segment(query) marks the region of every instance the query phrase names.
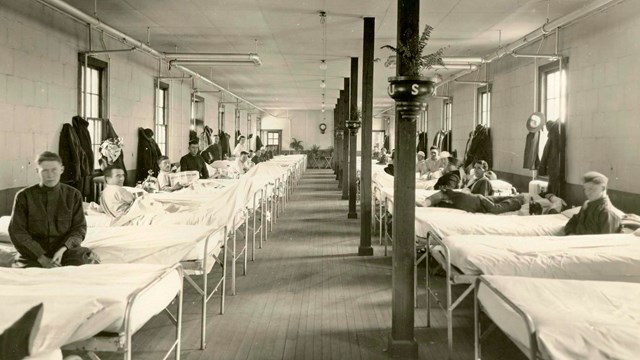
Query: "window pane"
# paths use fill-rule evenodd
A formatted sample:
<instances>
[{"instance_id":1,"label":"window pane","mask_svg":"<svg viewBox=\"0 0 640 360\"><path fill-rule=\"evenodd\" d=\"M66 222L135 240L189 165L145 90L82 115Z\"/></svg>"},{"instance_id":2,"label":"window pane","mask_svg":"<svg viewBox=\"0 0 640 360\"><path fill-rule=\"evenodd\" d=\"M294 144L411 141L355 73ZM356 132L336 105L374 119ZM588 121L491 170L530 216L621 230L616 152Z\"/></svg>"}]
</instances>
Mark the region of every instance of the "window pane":
<instances>
[{"instance_id":1,"label":"window pane","mask_svg":"<svg viewBox=\"0 0 640 360\"><path fill-rule=\"evenodd\" d=\"M96 95L91 95L91 111L89 112L89 116L92 117L96 118L100 117L99 112L99 97Z\"/></svg>"},{"instance_id":2,"label":"window pane","mask_svg":"<svg viewBox=\"0 0 640 360\"><path fill-rule=\"evenodd\" d=\"M99 93L99 84L100 86L99 77L100 73L99 71L95 69L91 69L91 86L90 88L92 93L97 94Z\"/></svg>"}]
</instances>

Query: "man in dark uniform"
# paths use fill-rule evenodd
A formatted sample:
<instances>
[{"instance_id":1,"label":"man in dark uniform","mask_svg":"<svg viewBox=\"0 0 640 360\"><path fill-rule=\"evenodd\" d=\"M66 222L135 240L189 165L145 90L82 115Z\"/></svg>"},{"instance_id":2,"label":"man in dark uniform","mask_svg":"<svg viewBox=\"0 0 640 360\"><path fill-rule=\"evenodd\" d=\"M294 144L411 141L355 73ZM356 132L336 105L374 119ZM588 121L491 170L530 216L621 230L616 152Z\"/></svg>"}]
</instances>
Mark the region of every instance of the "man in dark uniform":
<instances>
[{"instance_id":1,"label":"man in dark uniform","mask_svg":"<svg viewBox=\"0 0 640 360\"><path fill-rule=\"evenodd\" d=\"M207 167L205 162L203 158L198 154L199 150L199 142L196 138L189 141L189 153L182 157L180 161L180 171L198 171L200 175L200 179L208 179L209 175Z\"/></svg>"},{"instance_id":2,"label":"man in dark uniform","mask_svg":"<svg viewBox=\"0 0 640 360\"><path fill-rule=\"evenodd\" d=\"M202 151L201 155L205 161L209 164L213 163L215 161L222 160L222 150L221 146L219 142L219 136L214 134L214 143L208 147L203 151Z\"/></svg>"},{"instance_id":3,"label":"man in dark uniform","mask_svg":"<svg viewBox=\"0 0 640 360\"><path fill-rule=\"evenodd\" d=\"M573 216L565 226L565 233L568 235L576 235L599 234L618 233L622 231L621 220L614 210L606 192L608 183L608 179L604 174L593 171L584 174L583 179L584 192L587 198L579 213Z\"/></svg>"},{"instance_id":4,"label":"man in dark uniform","mask_svg":"<svg viewBox=\"0 0 640 360\"><path fill-rule=\"evenodd\" d=\"M9 230L10 239L21 256L20 261L24 266L50 268L71 265L79 265L99 262L97 256L89 249L80 246L86 235L86 221L84 216L81 193L73 187L60 183L60 179L64 169L61 158L57 154L46 151L37 157L37 172L40 178L40 183L18 191L15 198Z\"/></svg>"}]
</instances>

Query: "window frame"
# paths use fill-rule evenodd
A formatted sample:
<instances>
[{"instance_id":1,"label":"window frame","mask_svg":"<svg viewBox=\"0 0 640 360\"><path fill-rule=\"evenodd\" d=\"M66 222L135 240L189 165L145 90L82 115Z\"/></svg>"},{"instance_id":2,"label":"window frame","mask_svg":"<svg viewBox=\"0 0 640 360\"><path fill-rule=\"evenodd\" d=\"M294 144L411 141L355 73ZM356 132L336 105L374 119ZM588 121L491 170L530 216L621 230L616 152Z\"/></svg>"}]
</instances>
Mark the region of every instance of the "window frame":
<instances>
[{"instance_id":1,"label":"window frame","mask_svg":"<svg viewBox=\"0 0 640 360\"><path fill-rule=\"evenodd\" d=\"M204 97L197 95L193 94L191 103L190 126L190 130L197 131L197 125L199 120L204 124L205 109L206 109L205 105L205 101Z\"/></svg>"},{"instance_id":2,"label":"window frame","mask_svg":"<svg viewBox=\"0 0 640 360\"><path fill-rule=\"evenodd\" d=\"M99 149L102 143L106 129L106 121L109 117L108 100L109 91L108 87L109 63L91 56L86 56L86 67L85 64L85 55L79 52L78 57L78 100L77 104L78 108L78 114L82 114L85 120L89 122L89 131L92 149L94 153L94 164L92 165L94 170L100 169L99 160L101 156ZM97 116L87 116L86 112L85 103L87 100L87 89L85 89L85 80L86 72L85 68L98 71L98 79L99 83L97 87L98 91L97 98L98 112Z\"/></svg>"},{"instance_id":3,"label":"window frame","mask_svg":"<svg viewBox=\"0 0 640 360\"><path fill-rule=\"evenodd\" d=\"M567 85L567 80L566 75L568 60L567 58L562 58L562 68L560 65L560 59L552 61L546 64L538 66L537 70L538 72L538 82L536 91L537 93L537 102L536 107L537 111L542 112L547 120L556 120L548 116L547 91L547 76L552 73L558 72L559 76L559 81L564 82L564 87L560 84L559 89L557 110L558 108L558 114L557 118L563 123L565 122L565 117L563 113L566 111L567 97L567 93L566 89ZM542 158L543 153L547 140L547 132L546 127L543 127L540 132L538 154L539 158Z\"/></svg>"},{"instance_id":4,"label":"window frame","mask_svg":"<svg viewBox=\"0 0 640 360\"><path fill-rule=\"evenodd\" d=\"M155 126L154 130L156 142L161 151L162 155L166 155L168 152L168 140L169 118L170 109L169 106L169 84L156 80L154 88L155 96L155 105L154 120ZM159 105L160 93L162 96L162 106ZM162 112L162 122L159 122L160 112Z\"/></svg>"},{"instance_id":5,"label":"window frame","mask_svg":"<svg viewBox=\"0 0 640 360\"><path fill-rule=\"evenodd\" d=\"M477 88L476 103L476 126L481 124L487 127L491 126L491 90L491 85L487 83L487 85ZM487 108L485 112L484 104L483 97L485 95L487 95ZM482 117L486 112L486 120Z\"/></svg>"}]
</instances>

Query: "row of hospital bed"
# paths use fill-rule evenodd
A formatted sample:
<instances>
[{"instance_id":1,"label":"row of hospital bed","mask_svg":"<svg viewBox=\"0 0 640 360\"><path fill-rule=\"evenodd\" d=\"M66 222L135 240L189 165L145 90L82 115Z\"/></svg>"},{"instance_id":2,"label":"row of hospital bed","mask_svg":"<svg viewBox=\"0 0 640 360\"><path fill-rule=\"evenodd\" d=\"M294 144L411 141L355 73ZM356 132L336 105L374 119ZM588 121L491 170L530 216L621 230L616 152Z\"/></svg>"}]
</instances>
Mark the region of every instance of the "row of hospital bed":
<instances>
[{"instance_id":1,"label":"row of hospital bed","mask_svg":"<svg viewBox=\"0 0 640 360\"><path fill-rule=\"evenodd\" d=\"M125 359L132 359L132 335L158 313L164 312L175 325L175 337L165 354L164 360L174 353L176 359L180 359L183 282L190 284L200 297L200 348L206 347L207 304L214 294L220 294L220 314L224 313L227 279L227 266L231 267L231 293L236 294L236 263L242 261L242 274L247 275L248 251L254 261L256 257L256 247L261 248L285 206L306 166L306 157L302 155L279 156L257 165L237 180L201 180L186 189L172 193L145 194L138 198L126 214L114 219L100 213L96 206L86 205L88 230L83 246L90 248L101 258L101 264L49 269L11 268L15 252L8 235L9 216L0 218L0 289L0 300L0 334L33 306L43 304L41 320L33 330L30 351L33 359L60 359L62 349L87 351L92 356L101 351L122 353ZM213 273L216 267L220 268L219 276Z\"/></svg>"},{"instance_id":2,"label":"row of hospital bed","mask_svg":"<svg viewBox=\"0 0 640 360\"><path fill-rule=\"evenodd\" d=\"M474 214L455 209L417 207L415 214L416 248L424 248L425 253L416 255L416 284L419 263L425 262L427 326L431 325L432 298L444 311L446 316L449 353L453 355L453 313L468 296L474 296L475 330L475 359L482 359L481 344L496 327L500 328L529 359L636 359L640 353L640 307L637 300L640 295L640 233L633 215L619 214L627 228L623 234L564 236L564 225L580 208L573 208L557 214L530 216L528 210L500 215ZM385 224L393 209L393 178L384 172L381 166L373 164L372 177L373 222L385 247L392 240ZM435 289L429 273L434 261L444 270L444 295ZM416 183L416 200L432 195L424 184ZM490 325L483 329L481 319L490 318Z\"/></svg>"}]
</instances>

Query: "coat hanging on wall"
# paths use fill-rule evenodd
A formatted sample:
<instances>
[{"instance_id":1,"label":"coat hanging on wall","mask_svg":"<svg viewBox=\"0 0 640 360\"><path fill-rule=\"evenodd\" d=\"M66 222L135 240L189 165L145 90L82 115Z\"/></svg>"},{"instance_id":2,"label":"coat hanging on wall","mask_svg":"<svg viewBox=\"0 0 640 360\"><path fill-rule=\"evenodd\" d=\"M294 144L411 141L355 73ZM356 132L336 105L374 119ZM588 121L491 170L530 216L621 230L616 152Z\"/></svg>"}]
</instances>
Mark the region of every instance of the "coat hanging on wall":
<instances>
[{"instance_id":1,"label":"coat hanging on wall","mask_svg":"<svg viewBox=\"0 0 640 360\"><path fill-rule=\"evenodd\" d=\"M150 170L154 176L157 176L159 172L159 166L157 162L158 158L162 155L161 151L158 146L153 137L154 133L151 129L138 128L138 149L137 156L136 177L136 181L140 182L146 179Z\"/></svg>"},{"instance_id":2,"label":"coat hanging on wall","mask_svg":"<svg viewBox=\"0 0 640 360\"><path fill-rule=\"evenodd\" d=\"M564 129L558 121L547 121L546 126L548 133L548 138L544 148L542 157L538 169L539 176L549 176L548 192L563 197L563 185L565 180L564 167Z\"/></svg>"}]
</instances>

